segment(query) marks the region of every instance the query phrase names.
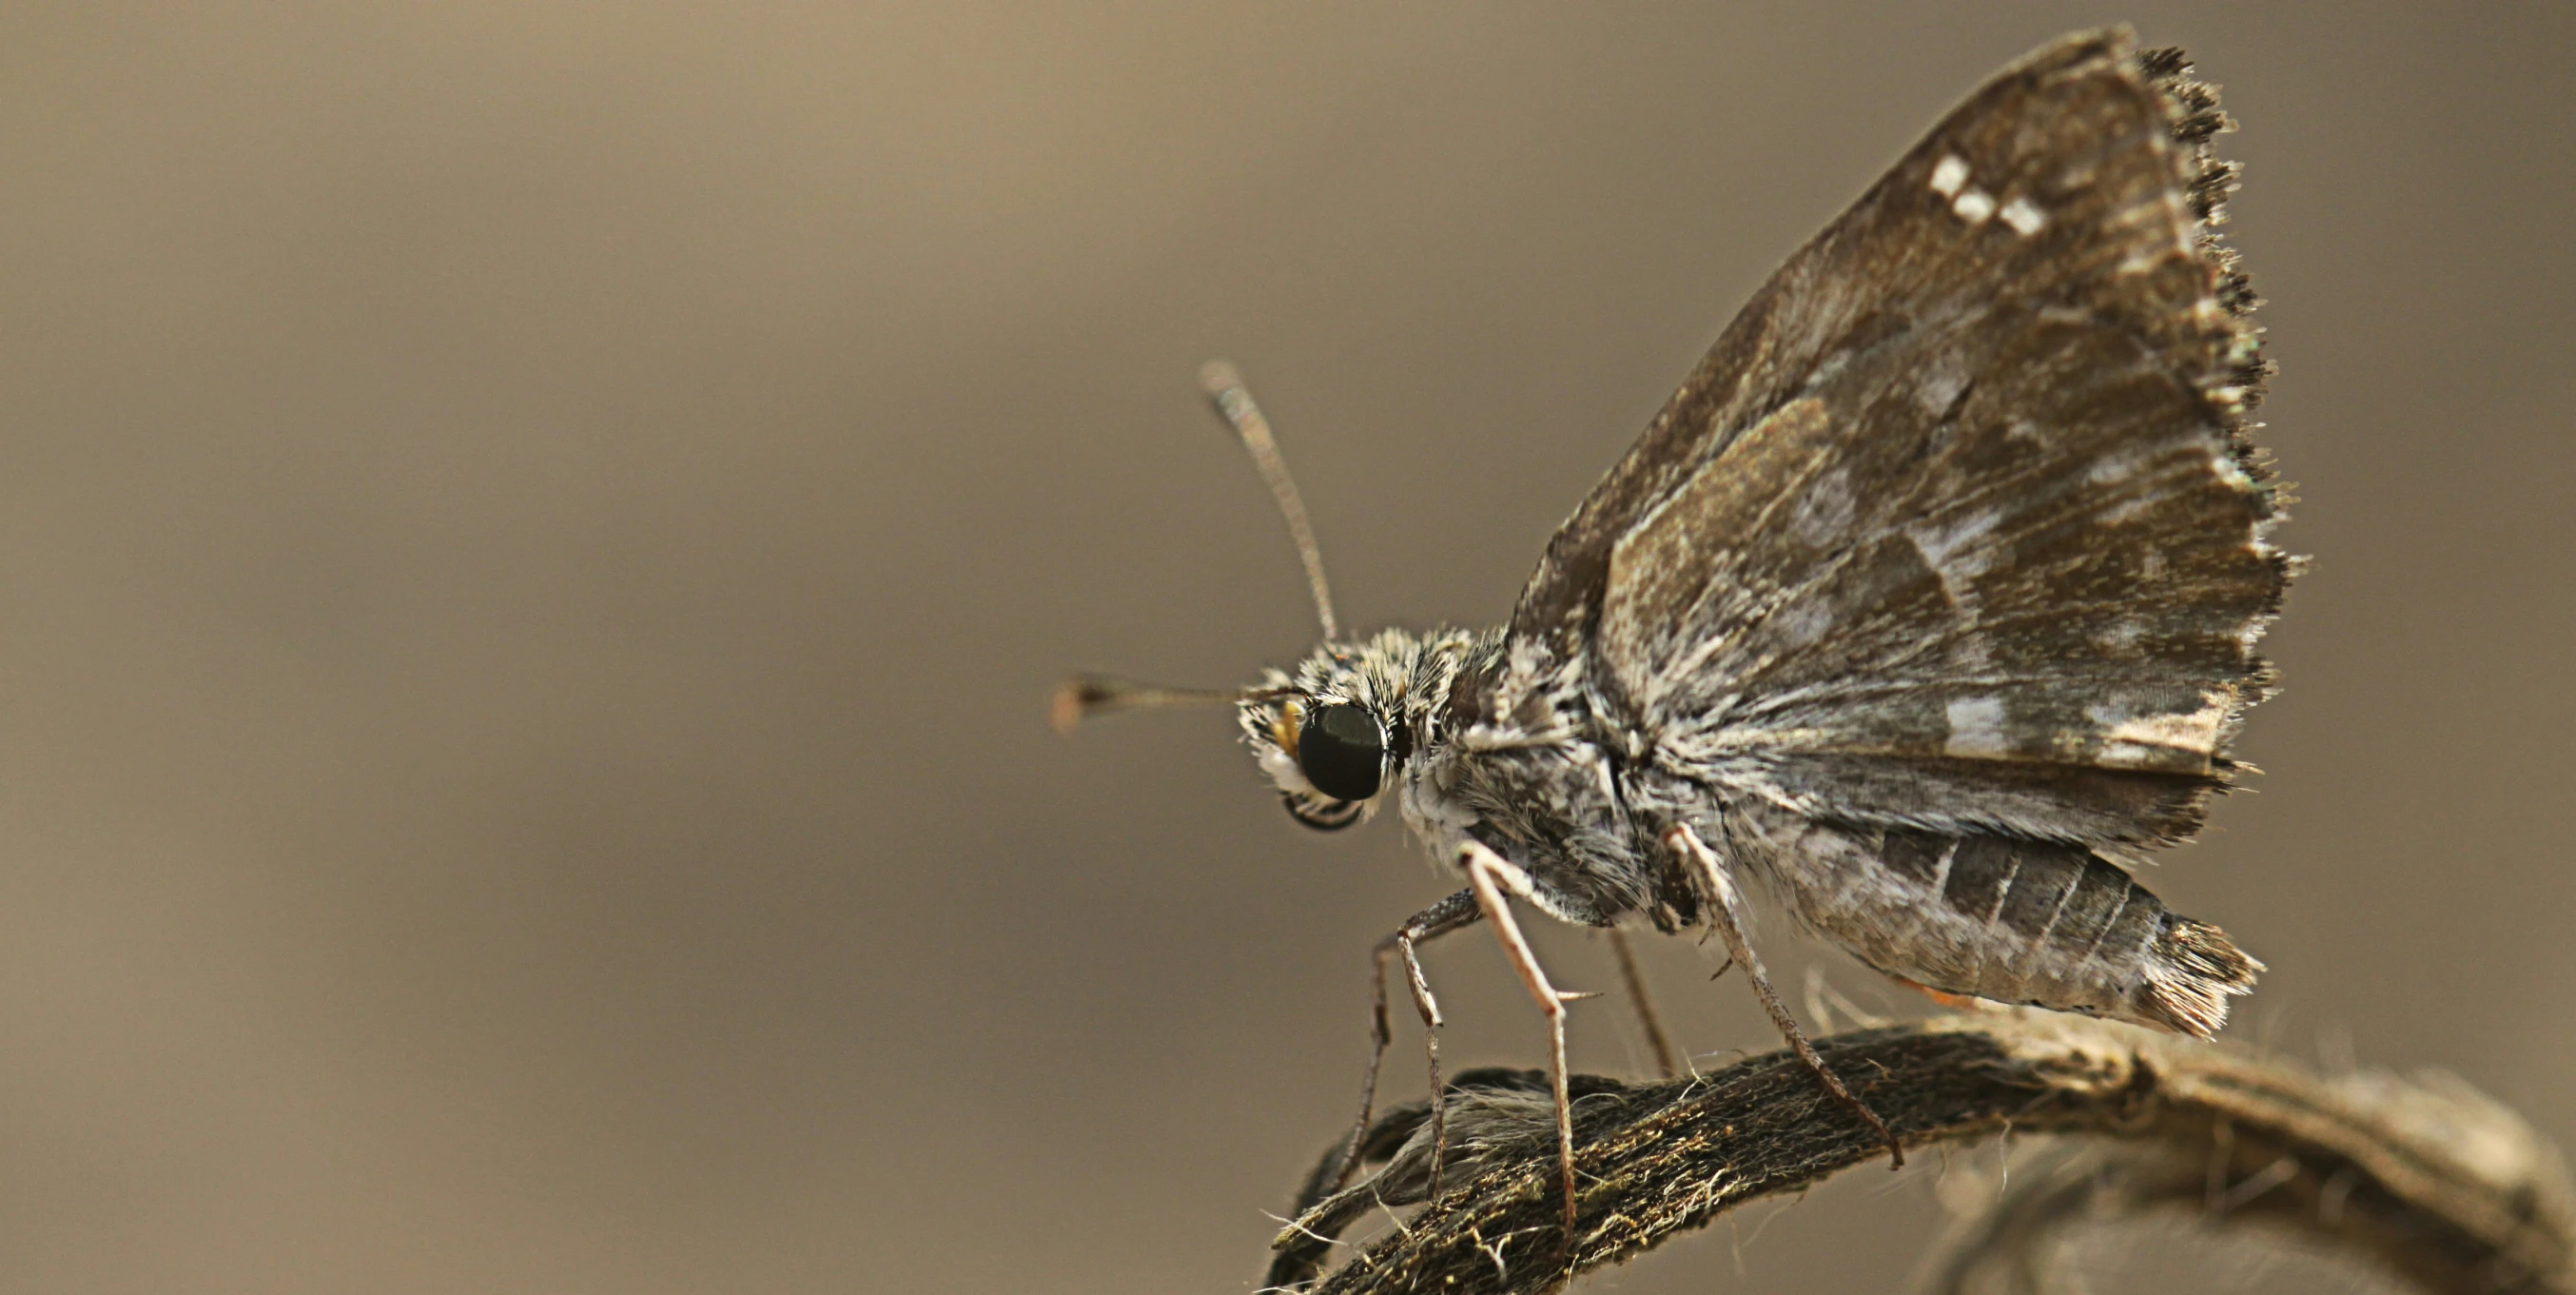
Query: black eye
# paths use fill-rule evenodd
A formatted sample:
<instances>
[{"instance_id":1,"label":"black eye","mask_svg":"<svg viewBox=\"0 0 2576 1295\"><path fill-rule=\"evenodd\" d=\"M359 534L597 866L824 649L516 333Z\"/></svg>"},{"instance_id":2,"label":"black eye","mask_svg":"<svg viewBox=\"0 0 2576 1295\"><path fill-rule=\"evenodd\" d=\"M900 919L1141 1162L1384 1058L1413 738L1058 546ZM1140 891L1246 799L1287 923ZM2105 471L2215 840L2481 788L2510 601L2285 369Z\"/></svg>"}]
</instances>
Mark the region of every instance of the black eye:
<instances>
[{"instance_id":1,"label":"black eye","mask_svg":"<svg viewBox=\"0 0 2576 1295\"><path fill-rule=\"evenodd\" d=\"M1300 770L1319 793L1343 801L1365 801L1376 794L1381 784L1385 739L1376 719L1366 707L1350 704L1333 704L1315 710L1303 726L1297 740L1297 759Z\"/></svg>"}]
</instances>

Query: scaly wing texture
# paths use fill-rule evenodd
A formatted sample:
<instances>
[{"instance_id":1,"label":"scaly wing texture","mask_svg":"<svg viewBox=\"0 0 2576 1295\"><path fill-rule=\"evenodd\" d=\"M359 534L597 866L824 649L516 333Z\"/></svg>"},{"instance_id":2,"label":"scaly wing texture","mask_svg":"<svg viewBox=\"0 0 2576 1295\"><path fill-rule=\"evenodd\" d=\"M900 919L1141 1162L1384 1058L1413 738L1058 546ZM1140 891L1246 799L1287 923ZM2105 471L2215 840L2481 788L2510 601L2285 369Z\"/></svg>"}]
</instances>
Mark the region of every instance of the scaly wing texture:
<instances>
[{"instance_id":1,"label":"scaly wing texture","mask_svg":"<svg viewBox=\"0 0 2576 1295\"><path fill-rule=\"evenodd\" d=\"M2074 37L2037 52L1975 93L1764 288L1638 445L1555 539L1512 624L1518 672L1533 682L1592 643L1579 668L1596 707L1663 767L1821 820L2103 843L2172 841L2196 828L2245 708L2264 695L2269 672L2252 645L2279 605L2289 561L2265 541L2277 507L2241 422L2262 380L2248 290L2209 231L2234 172L2209 158L2204 140L2223 124L2209 90L2181 80L2178 54L2132 54L2125 31Z\"/></svg>"}]
</instances>

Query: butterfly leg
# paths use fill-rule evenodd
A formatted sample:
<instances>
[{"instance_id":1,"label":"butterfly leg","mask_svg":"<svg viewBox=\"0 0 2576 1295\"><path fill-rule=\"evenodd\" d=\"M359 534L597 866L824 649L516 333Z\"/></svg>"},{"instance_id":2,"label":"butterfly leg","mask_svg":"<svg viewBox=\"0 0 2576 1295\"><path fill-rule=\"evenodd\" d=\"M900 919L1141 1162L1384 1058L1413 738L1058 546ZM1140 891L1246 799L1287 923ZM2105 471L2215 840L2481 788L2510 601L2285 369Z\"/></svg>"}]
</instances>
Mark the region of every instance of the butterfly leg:
<instances>
[{"instance_id":1,"label":"butterfly leg","mask_svg":"<svg viewBox=\"0 0 2576 1295\"><path fill-rule=\"evenodd\" d=\"M1481 914L1473 890L1462 890L1418 913L1378 943L1373 952L1372 1049L1364 1075L1361 1109L1329 1188L1322 1195L1344 1188L1356 1170L1374 1111L1374 1096L1381 1064L1392 1039L1386 982L1389 957L1401 956L1414 1005L1424 1025L1429 1074L1434 1141L1429 1194L1437 1196L1440 1165L1445 1151L1445 1120L1437 1041L1441 1016L1415 951L1420 943L1477 921Z\"/></svg>"},{"instance_id":2,"label":"butterfly leg","mask_svg":"<svg viewBox=\"0 0 2576 1295\"><path fill-rule=\"evenodd\" d=\"M1903 1151L1895 1136L1872 1109L1849 1090L1816 1053L1796 1021L1780 999L1745 936L1742 925L1740 896L1724 862L1687 826L1675 826L1665 834L1665 843L1696 871L1708 890L1710 919L1725 941L1732 961L1743 969L1760 1002L1799 1059L1813 1072L1832 1095L1857 1113L1884 1141L1891 1152L1891 1168L1903 1167Z\"/></svg>"},{"instance_id":3,"label":"butterfly leg","mask_svg":"<svg viewBox=\"0 0 2576 1295\"><path fill-rule=\"evenodd\" d=\"M1460 847L1461 863L1479 907L1492 923L1506 956L1547 1019L1551 1042L1550 1066L1562 1185L1566 1244L1570 1251L1576 1233L1576 1182L1574 1177L1564 1021L1569 997L1553 987L1507 906L1506 892L1535 901L1535 888L1528 875L1489 847L1471 839Z\"/></svg>"},{"instance_id":4,"label":"butterfly leg","mask_svg":"<svg viewBox=\"0 0 2576 1295\"><path fill-rule=\"evenodd\" d=\"M1610 945L1632 1008L1647 1043L1655 1058L1660 1078L1668 1081L1680 1078L1680 1067L1675 1053L1648 991L1625 931L1616 926L1602 928Z\"/></svg>"}]
</instances>

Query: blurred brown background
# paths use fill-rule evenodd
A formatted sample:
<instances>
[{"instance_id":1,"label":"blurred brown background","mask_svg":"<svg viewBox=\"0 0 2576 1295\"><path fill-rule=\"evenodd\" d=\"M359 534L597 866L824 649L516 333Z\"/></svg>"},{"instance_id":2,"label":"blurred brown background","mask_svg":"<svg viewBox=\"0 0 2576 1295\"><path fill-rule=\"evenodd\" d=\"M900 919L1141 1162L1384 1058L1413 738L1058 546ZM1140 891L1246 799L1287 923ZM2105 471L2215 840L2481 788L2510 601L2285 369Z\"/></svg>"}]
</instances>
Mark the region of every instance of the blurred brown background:
<instances>
[{"instance_id":1,"label":"blurred brown background","mask_svg":"<svg viewBox=\"0 0 2576 1295\"><path fill-rule=\"evenodd\" d=\"M1799 6L792 4L535 4L14 5L0 26L0 1146L0 1288L34 1291L1246 1290L1295 1177L1346 1120L1362 1046L1367 945L1445 887L1391 822L1319 838L1281 815L1214 712L1126 718L1060 742L1042 723L1047 689L1069 667L1227 684L1308 648L1311 616L1278 519L1192 385L1204 357L1241 361L1301 472L1351 623L1499 619L1548 535L1758 281L1981 77L2056 32L2124 17L2193 51L2247 128L2222 142L2250 171L2234 213L2282 367L2266 436L2306 499L2285 539L2321 559L2271 640L2290 689L2251 726L2244 753L2272 771L2154 880L2272 964L2232 1034L2396 1066L2448 1066L2576 1143L2576 888L2571 595L2576 11L2562 4ZM1834 1183L1768 1222L1681 1243L1605 1283L1632 1291L1892 1289L1938 1224L1926 1167ZM1480 933L1434 951L1456 1062L1538 1064L1540 1028ZM1696 1052L1774 1046L1741 988L1676 939L1649 948L1661 995ZM1637 1056L1614 1005L1579 1017L1578 1062L1622 1070ZM1612 987L1595 941L1544 931L1562 982ZM1852 963L1822 959L1830 984L1872 1008L1906 1002ZM1775 935L1775 969L1796 986L1809 959ZM1390 1092L1419 1090L1408 1033Z\"/></svg>"}]
</instances>

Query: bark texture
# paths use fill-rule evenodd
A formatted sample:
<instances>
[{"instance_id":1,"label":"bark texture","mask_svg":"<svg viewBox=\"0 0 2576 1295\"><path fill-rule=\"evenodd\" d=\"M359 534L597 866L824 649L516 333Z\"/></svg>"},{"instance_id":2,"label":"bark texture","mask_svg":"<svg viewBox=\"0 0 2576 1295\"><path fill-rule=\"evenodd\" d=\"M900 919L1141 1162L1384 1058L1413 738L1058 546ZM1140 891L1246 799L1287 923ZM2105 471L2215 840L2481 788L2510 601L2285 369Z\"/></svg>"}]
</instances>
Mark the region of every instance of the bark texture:
<instances>
[{"instance_id":1,"label":"bark texture","mask_svg":"<svg viewBox=\"0 0 2576 1295\"><path fill-rule=\"evenodd\" d=\"M1997 1254L2028 1255L2054 1227L2114 1194L2131 1205L2185 1205L2207 1215L2299 1228L2437 1292L2576 1291L2576 1197L2558 1155L2513 1113L2451 1079L2405 1080L2376 1070L2326 1076L2279 1058L2061 1014L1992 1012L1835 1036L1817 1047L1910 1148L1973 1140L2005 1130L2108 1135L2090 1170L2038 1175L1968 1230L1942 1277L1955 1290ZM1390 1111L1366 1139L1377 1173L1337 1195L1320 1190L1340 1147L1331 1149L1278 1243L1267 1286L1335 1295L1555 1291L1576 1275L1638 1255L1754 1199L1794 1191L1851 1166L1885 1161L1884 1145L1787 1053L1772 1053L1683 1081L1644 1085L1585 1075L1574 1083L1580 1221L1570 1241L1562 1229L1546 1081L1538 1072L1493 1070L1462 1073L1448 1096L1449 1147L1439 1198L1326 1274L1321 1271L1340 1233L1378 1208L1423 1204L1430 1169L1426 1104ZM2045 1289L2039 1264L2019 1262L2023 1289Z\"/></svg>"}]
</instances>

